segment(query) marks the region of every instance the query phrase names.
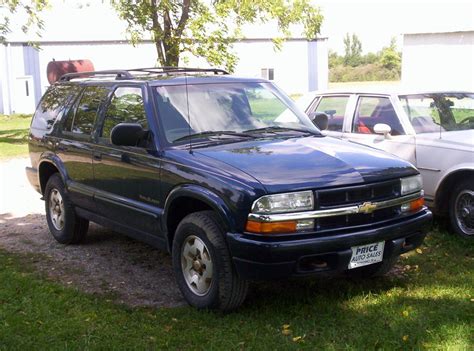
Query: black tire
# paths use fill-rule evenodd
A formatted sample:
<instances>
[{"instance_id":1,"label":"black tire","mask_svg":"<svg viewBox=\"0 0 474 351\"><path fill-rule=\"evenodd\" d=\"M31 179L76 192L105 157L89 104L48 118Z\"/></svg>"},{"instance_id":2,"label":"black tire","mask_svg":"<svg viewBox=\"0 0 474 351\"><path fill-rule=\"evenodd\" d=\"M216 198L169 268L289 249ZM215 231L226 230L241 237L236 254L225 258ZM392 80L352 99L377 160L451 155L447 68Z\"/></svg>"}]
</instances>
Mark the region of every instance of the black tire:
<instances>
[{"instance_id":1,"label":"black tire","mask_svg":"<svg viewBox=\"0 0 474 351\"><path fill-rule=\"evenodd\" d=\"M56 173L51 176L48 181L44 193L46 217L49 229L55 240L62 244L77 244L81 242L85 239L89 225L89 221L79 217L75 212L74 207L65 191L64 184L60 176ZM55 223L53 210L51 210L50 202L52 197L57 195L58 192L63 203L63 211L60 212L63 216L62 225L56 224Z\"/></svg>"},{"instance_id":2,"label":"black tire","mask_svg":"<svg viewBox=\"0 0 474 351\"><path fill-rule=\"evenodd\" d=\"M184 297L189 304L199 309L206 309L228 311L235 309L243 303L246 297L248 289L248 282L240 278L235 271L224 237L225 233L215 213L211 211L203 211L190 214L183 219L178 226L174 237L172 249L172 257L174 273L179 287ZM208 290L201 295L192 290L192 287L186 283L183 253L185 249L185 243L193 242L196 237L205 245L206 254L210 255L210 260L212 264L212 278L210 279ZM196 275L193 265L191 272ZM202 276L202 270L199 274Z\"/></svg>"},{"instance_id":3,"label":"black tire","mask_svg":"<svg viewBox=\"0 0 474 351\"><path fill-rule=\"evenodd\" d=\"M466 238L474 238L474 179L466 179L454 187L449 203L449 214L451 227L454 232L460 236ZM465 210L461 210L464 206Z\"/></svg>"},{"instance_id":4,"label":"black tire","mask_svg":"<svg viewBox=\"0 0 474 351\"><path fill-rule=\"evenodd\" d=\"M392 268L395 264L399 256L389 259L385 259L381 262L357 268L351 269L346 271L346 275L351 278L358 279L365 279L375 277L382 276L388 273Z\"/></svg>"}]
</instances>

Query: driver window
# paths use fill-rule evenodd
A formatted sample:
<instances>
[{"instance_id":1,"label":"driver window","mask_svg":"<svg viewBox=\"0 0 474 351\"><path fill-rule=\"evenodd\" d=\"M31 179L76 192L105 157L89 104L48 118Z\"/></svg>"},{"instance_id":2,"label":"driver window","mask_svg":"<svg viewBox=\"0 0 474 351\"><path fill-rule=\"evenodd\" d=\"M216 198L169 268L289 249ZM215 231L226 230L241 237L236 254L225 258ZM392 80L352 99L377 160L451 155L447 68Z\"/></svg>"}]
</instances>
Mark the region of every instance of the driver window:
<instances>
[{"instance_id":1,"label":"driver window","mask_svg":"<svg viewBox=\"0 0 474 351\"><path fill-rule=\"evenodd\" d=\"M360 97L352 128L352 133L365 134L375 134L374 129L374 125L381 123L385 124L391 127L391 135L400 135L405 134L401 125L401 124L389 98L385 97Z\"/></svg>"},{"instance_id":2,"label":"driver window","mask_svg":"<svg viewBox=\"0 0 474 351\"><path fill-rule=\"evenodd\" d=\"M328 126L327 130L330 131L342 132L344 117L346 109L347 104L350 96L331 96L329 97L322 97L315 111L318 112L322 112L328 115Z\"/></svg>"},{"instance_id":3,"label":"driver window","mask_svg":"<svg viewBox=\"0 0 474 351\"><path fill-rule=\"evenodd\" d=\"M148 123L144 107L142 91L140 87L120 87L115 90L105 114L104 124L101 133L101 137L105 138L109 138L113 127L120 123L139 123L146 131L148 128Z\"/></svg>"}]
</instances>

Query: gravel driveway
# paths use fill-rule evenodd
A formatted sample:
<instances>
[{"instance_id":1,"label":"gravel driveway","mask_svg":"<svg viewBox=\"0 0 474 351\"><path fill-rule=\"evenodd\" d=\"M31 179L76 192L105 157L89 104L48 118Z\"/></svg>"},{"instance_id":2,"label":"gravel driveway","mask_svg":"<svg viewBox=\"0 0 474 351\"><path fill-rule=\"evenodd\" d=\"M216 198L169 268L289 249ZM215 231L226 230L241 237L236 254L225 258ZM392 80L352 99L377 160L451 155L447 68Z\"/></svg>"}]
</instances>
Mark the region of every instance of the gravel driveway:
<instances>
[{"instance_id":1,"label":"gravel driveway","mask_svg":"<svg viewBox=\"0 0 474 351\"><path fill-rule=\"evenodd\" d=\"M44 214L44 203L28 183L24 170L29 163L29 159L14 159L0 163L0 248L7 251L31 255L36 268L61 284L74 286L85 292L111 295L118 301L133 306L176 306L185 304L173 278L170 256L156 249L94 224L91 224L85 244L73 246L65 246L57 243L49 233Z\"/></svg>"}]
</instances>

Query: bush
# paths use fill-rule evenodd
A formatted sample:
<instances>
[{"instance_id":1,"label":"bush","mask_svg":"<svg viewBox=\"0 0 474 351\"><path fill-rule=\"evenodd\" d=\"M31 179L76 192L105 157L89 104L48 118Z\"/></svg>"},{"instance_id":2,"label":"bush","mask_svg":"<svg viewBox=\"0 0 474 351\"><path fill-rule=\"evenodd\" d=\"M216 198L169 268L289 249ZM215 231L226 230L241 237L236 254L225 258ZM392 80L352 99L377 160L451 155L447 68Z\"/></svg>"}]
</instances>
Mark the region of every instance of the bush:
<instances>
[{"instance_id":1,"label":"bush","mask_svg":"<svg viewBox=\"0 0 474 351\"><path fill-rule=\"evenodd\" d=\"M378 63L369 63L371 64L366 64L355 67L340 65L331 68L329 72L329 82L340 82L363 81L375 81L398 80L400 79L400 70L397 68L388 68Z\"/></svg>"}]
</instances>

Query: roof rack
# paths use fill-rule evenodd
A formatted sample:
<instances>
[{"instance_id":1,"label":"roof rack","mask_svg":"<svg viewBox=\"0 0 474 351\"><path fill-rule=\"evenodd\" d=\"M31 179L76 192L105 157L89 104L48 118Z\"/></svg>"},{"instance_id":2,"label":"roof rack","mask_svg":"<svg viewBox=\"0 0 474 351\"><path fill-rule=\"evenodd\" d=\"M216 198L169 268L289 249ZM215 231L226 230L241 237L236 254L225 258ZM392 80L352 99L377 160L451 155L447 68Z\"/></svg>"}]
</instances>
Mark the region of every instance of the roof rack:
<instances>
[{"instance_id":1,"label":"roof rack","mask_svg":"<svg viewBox=\"0 0 474 351\"><path fill-rule=\"evenodd\" d=\"M117 80L124 79L133 79L134 77L131 73L126 70L104 70L102 71L90 71L82 72L68 73L63 75L59 80L60 81L70 81L71 79L78 78L86 78L94 76L113 75L115 75L115 79Z\"/></svg>"},{"instance_id":2,"label":"roof rack","mask_svg":"<svg viewBox=\"0 0 474 351\"><path fill-rule=\"evenodd\" d=\"M152 74L165 74L188 73L208 72L213 73L216 75L220 74L224 75L228 75L230 73L222 69L214 68L200 68L178 67L173 67L164 66L160 67L140 68L133 69L119 70L114 70L92 71L82 72L68 73L63 75L58 81L69 81L76 78L87 78L97 76L115 75L116 80L129 79L133 79L137 78L130 72L140 72Z\"/></svg>"},{"instance_id":3,"label":"roof rack","mask_svg":"<svg viewBox=\"0 0 474 351\"><path fill-rule=\"evenodd\" d=\"M142 68L132 69L128 69L127 72L135 72L158 73L167 74L171 73L204 72L211 72L215 74L223 74L228 76L229 72L225 70L216 68L202 68L182 67L164 66L159 67Z\"/></svg>"}]
</instances>

